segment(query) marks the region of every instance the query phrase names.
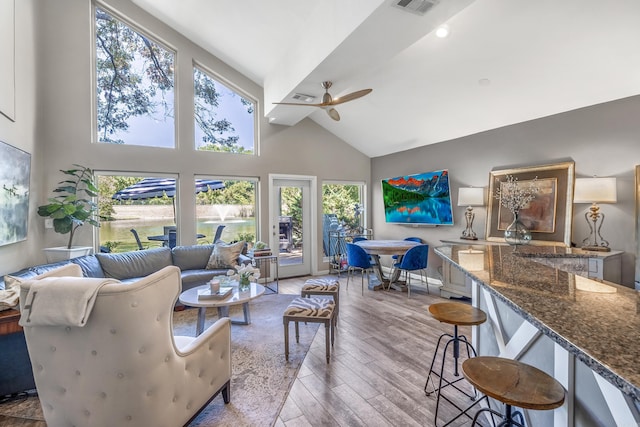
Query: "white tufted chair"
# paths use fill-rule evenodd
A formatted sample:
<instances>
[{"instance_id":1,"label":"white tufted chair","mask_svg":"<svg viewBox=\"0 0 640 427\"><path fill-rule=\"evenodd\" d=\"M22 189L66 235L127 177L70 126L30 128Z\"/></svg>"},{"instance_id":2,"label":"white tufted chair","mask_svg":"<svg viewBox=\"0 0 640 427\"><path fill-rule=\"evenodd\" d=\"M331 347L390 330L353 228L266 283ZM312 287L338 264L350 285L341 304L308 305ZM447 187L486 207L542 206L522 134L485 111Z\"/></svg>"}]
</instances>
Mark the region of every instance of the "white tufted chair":
<instances>
[{"instance_id":1,"label":"white tufted chair","mask_svg":"<svg viewBox=\"0 0 640 427\"><path fill-rule=\"evenodd\" d=\"M221 391L225 402L229 403L231 370L230 323L228 318L221 319L197 337L173 336L172 325L173 308L181 288L179 268L171 265L132 284L109 283L100 288L91 314L84 327L55 326L27 326L24 330L37 388L47 424L52 427L75 426L158 426L175 427L187 424ZM24 280L21 289L21 310L29 288L34 280Z\"/></svg>"}]
</instances>

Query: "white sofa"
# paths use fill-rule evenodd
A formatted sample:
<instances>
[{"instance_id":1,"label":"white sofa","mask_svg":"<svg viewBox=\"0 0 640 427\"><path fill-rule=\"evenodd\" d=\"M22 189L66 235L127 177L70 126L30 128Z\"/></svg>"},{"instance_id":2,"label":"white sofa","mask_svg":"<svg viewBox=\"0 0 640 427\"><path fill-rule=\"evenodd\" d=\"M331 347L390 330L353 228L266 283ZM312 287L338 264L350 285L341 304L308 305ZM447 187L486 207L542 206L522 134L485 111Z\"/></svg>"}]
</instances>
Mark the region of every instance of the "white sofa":
<instances>
[{"instance_id":1,"label":"white sofa","mask_svg":"<svg viewBox=\"0 0 640 427\"><path fill-rule=\"evenodd\" d=\"M221 319L197 337L174 336L172 328L173 308L180 291L180 271L178 267L170 266L132 283L123 284L112 279L85 278L81 280L106 280L112 282L103 285L98 291L92 311L83 327L59 325L45 326L25 326L24 330L37 388L47 424L51 426L158 426L175 427L187 424L221 391L225 402L229 403L231 370L230 324L228 317ZM22 282L20 304L24 317L28 292L37 280L61 276L60 269ZM80 266L62 267L64 276L82 277Z\"/></svg>"}]
</instances>

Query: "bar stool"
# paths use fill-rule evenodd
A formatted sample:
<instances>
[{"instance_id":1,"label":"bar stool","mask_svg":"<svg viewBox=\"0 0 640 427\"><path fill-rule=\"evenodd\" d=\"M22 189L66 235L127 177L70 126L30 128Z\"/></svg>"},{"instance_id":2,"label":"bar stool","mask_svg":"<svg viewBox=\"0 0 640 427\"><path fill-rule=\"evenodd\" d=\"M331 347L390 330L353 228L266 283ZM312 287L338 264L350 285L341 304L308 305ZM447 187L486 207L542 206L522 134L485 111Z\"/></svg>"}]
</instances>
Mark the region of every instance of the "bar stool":
<instances>
[{"instance_id":1,"label":"bar stool","mask_svg":"<svg viewBox=\"0 0 640 427\"><path fill-rule=\"evenodd\" d=\"M475 390L471 395L456 385L460 381L464 379L459 373L460 342L465 345L467 352L467 357L477 356L476 351L464 335L459 335L458 326L469 326L483 324L487 318L485 312L467 304L456 302L448 302L429 305L429 311L432 316L441 322L454 325L454 334L444 333L440 335L434 352L424 390L427 397L436 391L437 395L434 426L437 426L439 405L441 396L461 412L458 416L447 422L445 426L464 414L471 418L466 412L469 408L464 410L440 392L443 388L451 386L473 400L477 397ZM446 360L447 351L450 345L453 345L453 356L454 376L460 378L450 381L444 377L444 368ZM444 338L449 338L444 346L440 371L435 371L434 366L441 343ZM436 389L432 374L440 378ZM430 381L432 382L433 390L428 392L428 386Z\"/></svg>"},{"instance_id":2,"label":"bar stool","mask_svg":"<svg viewBox=\"0 0 640 427\"><path fill-rule=\"evenodd\" d=\"M505 414L490 408L483 408L476 412L471 425L475 425L480 414L486 412L500 416L503 421L496 427L505 427L512 426L525 427L523 414L519 411L512 411L512 406L525 409L540 410L549 410L557 408L563 404L565 396L565 390L559 382L549 375L537 368L517 361L498 357L481 356L465 360L462 365L463 375L475 388L484 394L483 399L490 397L505 404ZM514 420L516 416L520 417L520 422Z\"/></svg>"}]
</instances>

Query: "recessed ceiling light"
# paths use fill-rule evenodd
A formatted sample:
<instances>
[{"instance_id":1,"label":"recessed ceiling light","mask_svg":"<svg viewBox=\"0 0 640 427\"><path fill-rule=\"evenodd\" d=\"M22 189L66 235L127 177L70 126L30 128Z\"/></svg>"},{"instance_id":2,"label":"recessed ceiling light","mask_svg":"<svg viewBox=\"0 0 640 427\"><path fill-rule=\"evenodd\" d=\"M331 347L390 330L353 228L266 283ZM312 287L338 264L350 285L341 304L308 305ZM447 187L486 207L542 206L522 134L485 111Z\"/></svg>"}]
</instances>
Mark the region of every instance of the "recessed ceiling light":
<instances>
[{"instance_id":1,"label":"recessed ceiling light","mask_svg":"<svg viewBox=\"0 0 640 427\"><path fill-rule=\"evenodd\" d=\"M488 78L482 78L478 80L479 85L482 86L488 86L492 83L491 82Z\"/></svg>"},{"instance_id":2,"label":"recessed ceiling light","mask_svg":"<svg viewBox=\"0 0 640 427\"><path fill-rule=\"evenodd\" d=\"M435 35L439 38L444 38L448 37L450 33L450 29L448 25L444 24L436 28Z\"/></svg>"}]
</instances>

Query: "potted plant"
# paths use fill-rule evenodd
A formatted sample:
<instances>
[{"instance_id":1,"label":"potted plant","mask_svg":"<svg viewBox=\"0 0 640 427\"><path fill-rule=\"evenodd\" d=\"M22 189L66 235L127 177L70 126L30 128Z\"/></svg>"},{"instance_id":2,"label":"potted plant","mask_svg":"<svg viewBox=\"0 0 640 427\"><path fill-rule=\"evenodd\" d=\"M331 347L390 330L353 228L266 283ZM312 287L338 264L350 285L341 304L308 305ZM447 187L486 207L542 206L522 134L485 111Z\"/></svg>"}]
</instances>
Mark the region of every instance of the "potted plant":
<instances>
[{"instance_id":1,"label":"potted plant","mask_svg":"<svg viewBox=\"0 0 640 427\"><path fill-rule=\"evenodd\" d=\"M64 259L68 259L89 254L93 247L73 247L73 240L76 230L86 223L97 227L101 226L96 219L97 205L91 198L97 196L98 190L94 182L93 171L87 167L74 164L75 168L61 171L70 178L60 182L58 187L52 191L59 194L54 197L48 199L49 203L38 207L38 215L52 219L55 232L62 234L69 234L69 239L66 247L48 248L44 249L48 262L53 262Z\"/></svg>"}]
</instances>

